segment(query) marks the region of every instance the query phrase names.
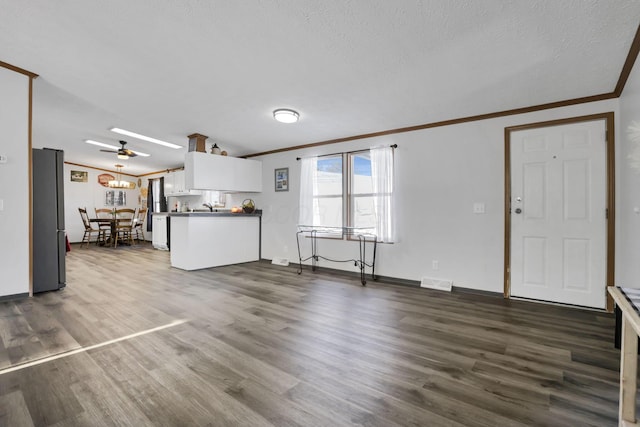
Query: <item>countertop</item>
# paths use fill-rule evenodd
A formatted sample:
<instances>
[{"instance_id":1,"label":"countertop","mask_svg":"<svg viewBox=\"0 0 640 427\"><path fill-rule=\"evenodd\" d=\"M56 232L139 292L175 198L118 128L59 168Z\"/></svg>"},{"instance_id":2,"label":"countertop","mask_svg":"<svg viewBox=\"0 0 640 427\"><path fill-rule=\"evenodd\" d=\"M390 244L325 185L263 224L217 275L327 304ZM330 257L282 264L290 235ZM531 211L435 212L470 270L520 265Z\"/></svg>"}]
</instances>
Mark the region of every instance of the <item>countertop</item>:
<instances>
[{"instance_id":1,"label":"countertop","mask_svg":"<svg viewBox=\"0 0 640 427\"><path fill-rule=\"evenodd\" d=\"M205 211L189 212L168 212L164 213L171 217L250 217L261 216L262 212L261 210L257 210L253 213L231 213L230 211L212 212Z\"/></svg>"}]
</instances>

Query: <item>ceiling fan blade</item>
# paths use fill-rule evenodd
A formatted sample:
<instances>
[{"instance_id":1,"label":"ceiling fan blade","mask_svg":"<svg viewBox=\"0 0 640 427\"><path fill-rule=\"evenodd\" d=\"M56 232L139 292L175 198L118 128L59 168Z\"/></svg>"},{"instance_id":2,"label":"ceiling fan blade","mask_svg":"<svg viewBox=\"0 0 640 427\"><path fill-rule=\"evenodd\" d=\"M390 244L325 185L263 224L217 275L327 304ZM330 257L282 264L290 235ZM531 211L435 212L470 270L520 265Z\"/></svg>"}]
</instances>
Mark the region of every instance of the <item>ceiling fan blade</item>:
<instances>
[{"instance_id":1,"label":"ceiling fan blade","mask_svg":"<svg viewBox=\"0 0 640 427\"><path fill-rule=\"evenodd\" d=\"M124 156L120 158L135 157L139 155L133 151L124 147L128 143L125 141L119 141L122 147L120 149L116 150L110 150L102 149L99 151L103 152L114 153L118 155L119 157Z\"/></svg>"}]
</instances>

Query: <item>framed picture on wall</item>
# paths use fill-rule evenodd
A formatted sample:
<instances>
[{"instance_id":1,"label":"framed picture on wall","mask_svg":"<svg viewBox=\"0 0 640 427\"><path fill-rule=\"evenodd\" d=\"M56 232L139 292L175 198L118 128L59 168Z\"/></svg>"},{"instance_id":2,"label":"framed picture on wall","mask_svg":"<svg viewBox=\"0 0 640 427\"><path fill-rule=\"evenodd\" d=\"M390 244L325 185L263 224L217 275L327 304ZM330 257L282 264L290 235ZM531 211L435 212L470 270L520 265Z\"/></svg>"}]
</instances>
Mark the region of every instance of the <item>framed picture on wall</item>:
<instances>
[{"instance_id":1,"label":"framed picture on wall","mask_svg":"<svg viewBox=\"0 0 640 427\"><path fill-rule=\"evenodd\" d=\"M275 170L275 191L288 191L289 189L288 182L289 184L288 173L288 168L279 168Z\"/></svg>"},{"instance_id":2,"label":"framed picture on wall","mask_svg":"<svg viewBox=\"0 0 640 427\"><path fill-rule=\"evenodd\" d=\"M105 206L122 206L126 205L126 192L122 190L109 190L105 192Z\"/></svg>"},{"instance_id":3,"label":"framed picture on wall","mask_svg":"<svg viewBox=\"0 0 640 427\"><path fill-rule=\"evenodd\" d=\"M114 206L114 195L115 191L113 190L109 190L105 192L105 206Z\"/></svg>"},{"instance_id":4,"label":"framed picture on wall","mask_svg":"<svg viewBox=\"0 0 640 427\"><path fill-rule=\"evenodd\" d=\"M70 175L70 181L73 182L88 182L88 172L84 171L71 170Z\"/></svg>"}]
</instances>

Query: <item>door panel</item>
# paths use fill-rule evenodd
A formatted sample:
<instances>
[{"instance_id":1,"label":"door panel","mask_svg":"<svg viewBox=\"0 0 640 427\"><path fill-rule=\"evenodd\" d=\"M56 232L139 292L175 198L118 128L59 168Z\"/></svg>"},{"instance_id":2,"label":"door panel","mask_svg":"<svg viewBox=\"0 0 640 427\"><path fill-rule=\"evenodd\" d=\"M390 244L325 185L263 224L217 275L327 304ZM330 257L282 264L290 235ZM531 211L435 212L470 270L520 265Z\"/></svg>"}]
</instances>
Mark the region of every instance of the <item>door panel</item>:
<instances>
[{"instance_id":1,"label":"door panel","mask_svg":"<svg viewBox=\"0 0 640 427\"><path fill-rule=\"evenodd\" d=\"M564 180L563 184L564 188L564 217L565 221L572 220L577 220L588 221L590 212L589 210L591 193L589 175L590 177L590 161L583 159L579 159L564 162Z\"/></svg>"},{"instance_id":2,"label":"door panel","mask_svg":"<svg viewBox=\"0 0 640 427\"><path fill-rule=\"evenodd\" d=\"M527 220L543 220L546 216L546 188L547 174L546 165L542 163L532 163L528 164L524 164L523 181L524 206L524 215Z\"/></svg>"},{"instance_id":3,"label":"door panel","mask_svg":"<svg viewBox=\"0 0 640 427\"><path fill-rule=\"evenodd\" d=\"M564 239L564 251L563 255L564 267L563 287L566 289L589 292L589 275L586 273L589 271L590 251L590 247L591 243L589 239Z\"/></svg>"},{"instance_id":4,"label":"door panel","mask_svg":"<svg viewBox=\"0 0 640 427\"><path fill-rule=\"evenodd\" d=\"M605 308L606 270L607 255L606 248L606 182L606 148L604 119L563 125L512 131L510 135L511 203L510 279L512 296L600 308Z\"/></svg>"},{"instance_id":5,"label":"door panel","mask_svg":"<svg viewBox=\"0 0 640 427\"><path fill-rule=\"evenodd\" d=\"M523 260L521 261L523 266L523 282L531 286L546 286L546 278L547 274L546 261L547 258L546 239L537 237L524 237L523 242ZM524 260L528 260L525 264Z\"/></svg>"}]
</instances>

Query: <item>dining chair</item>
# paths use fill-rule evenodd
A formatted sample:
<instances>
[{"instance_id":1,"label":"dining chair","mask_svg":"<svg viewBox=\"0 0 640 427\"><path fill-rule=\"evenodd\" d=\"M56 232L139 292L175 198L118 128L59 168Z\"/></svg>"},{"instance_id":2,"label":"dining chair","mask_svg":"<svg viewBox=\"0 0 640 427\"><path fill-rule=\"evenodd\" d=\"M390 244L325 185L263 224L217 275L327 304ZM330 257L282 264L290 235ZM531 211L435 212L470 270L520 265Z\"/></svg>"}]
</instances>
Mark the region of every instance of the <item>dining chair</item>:
<instances>
[{"instance_id":1,"label":"dining chair","mask_svg":"<svg viewBox=\"0 0 640 427\"><path fill-rule=\"evenodd\" d=\"M114 246L117 247L119 241L126 241L130 243L128 244L133 244L133 225L135 214L135 209L122 208L115 211L116 221L117 219L116 229L116 233L115 242Z\"/></svg>"},{"instance_id":2,"label":"dining chair","mask_svg":"<svg viewBox=\"0 0 640 427\"><path fill-rule=\"evenodd\" d=\"M111 233L112 227L110 223L98 223L99 233L98 237L99 241L106 245L111 237ZM105 219L114 219L114 210L107 208L94 208L95 212L96 218Z\"/></svg>"},{"instance_id":3,"label":"dining chair","mask_svg":"<svg viewBox=\"0 0 640 427\"><path fill-rule=\"evenodd\" d=\"M98 232L98 239L100 231L98 229L94 229L90 223L86 208L78 208L84 227L84 232L80 247L86 242L88 248L91 241L91 237L94 232ZM98 241L96 238L96 244Z\"/></svg>"},{"instance_id":4,"label":"dining chair","mask_svg":"<svg viewBox=\"0 0 640 427\"><path fill-rule=\"evenodd\" d=\"M147 213L147 208L141 208L140 210L139 208L135 217L133 230L135 233L135 238L138 243L141 241L140 236L143 242L145 241L144 228L144 224L146 219Z\"/></svg>"}]
</instances>

